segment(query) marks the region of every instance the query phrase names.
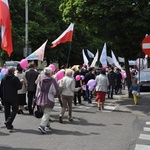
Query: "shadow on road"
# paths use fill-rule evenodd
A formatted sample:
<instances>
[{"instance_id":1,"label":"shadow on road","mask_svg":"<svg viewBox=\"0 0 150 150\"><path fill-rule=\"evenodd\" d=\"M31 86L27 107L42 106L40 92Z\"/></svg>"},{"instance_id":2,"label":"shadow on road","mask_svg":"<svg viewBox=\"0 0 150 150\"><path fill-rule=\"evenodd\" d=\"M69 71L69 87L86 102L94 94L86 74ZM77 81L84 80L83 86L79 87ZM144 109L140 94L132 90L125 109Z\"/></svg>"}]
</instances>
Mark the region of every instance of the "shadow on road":
<instances>
[{"instance_id":1,"label":"shadow on road","mask_svg":"<svg viewBox=\"0 0 150 150\"><path fill-rule=\"evenodd\" d=\"M0 136L8 136L10 134L6 133L0 132Z\"/></svg>"},{"instance_id":2,"label":"shadow on road","mask_svg":"<svg viewBox=\"0 0 150 150\"><path fill-rule=\"evenodd\" d=\"M0 150L45 150L43 149L39 149L35 148L37 149L29 148L14 148L6 146L0 146Z\"/></svg>"},{"instance_id":3,"label":"shadow on road","mask_svg":"<svg viewBox=\"0 0 150 150\"><path fill-rule=\"evenodd\" d=\"M140 115L146 115L146 116L150 115L149 113L150 111L150 98L146 95L141 95L143 96L139 98L138 101L138 105L134 105L134 103L133 98L122 98L122 100L116 101L116 104L120 105L119 106L117 110L114 111L126 112L135 113L136 113Z\"/></svg>"}]
</instances>

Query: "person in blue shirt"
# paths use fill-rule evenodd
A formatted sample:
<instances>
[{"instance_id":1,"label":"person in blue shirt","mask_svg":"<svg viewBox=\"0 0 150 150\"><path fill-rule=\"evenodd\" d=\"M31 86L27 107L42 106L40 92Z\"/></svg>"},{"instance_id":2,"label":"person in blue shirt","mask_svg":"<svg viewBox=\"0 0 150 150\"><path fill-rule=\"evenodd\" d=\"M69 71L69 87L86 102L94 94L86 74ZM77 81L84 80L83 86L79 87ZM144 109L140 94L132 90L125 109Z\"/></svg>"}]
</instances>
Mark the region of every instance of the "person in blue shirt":
<instances>
[{"instance_id":1,"label":"person in blue shirt","mask_svg":"<svg viewBox=\"0 0 150 150\"><path fill-rule=\"evenodd\" d=\"M137 83L137 79L133 79L132 84L129 90L129 92L132 92L134 101L135 106L136 105L138 105L138 100L137 95L139 94L140 90L140 88L138 84Z\"/></svg>"}]
</instances>

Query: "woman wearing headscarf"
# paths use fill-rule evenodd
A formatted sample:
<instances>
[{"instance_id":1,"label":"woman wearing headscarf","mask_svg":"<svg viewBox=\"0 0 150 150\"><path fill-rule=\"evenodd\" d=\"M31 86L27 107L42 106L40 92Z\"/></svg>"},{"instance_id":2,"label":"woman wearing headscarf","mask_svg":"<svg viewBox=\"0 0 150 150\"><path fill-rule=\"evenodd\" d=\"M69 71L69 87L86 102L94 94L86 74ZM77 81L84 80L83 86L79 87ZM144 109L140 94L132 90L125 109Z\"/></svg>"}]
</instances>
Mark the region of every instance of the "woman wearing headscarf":
<instances>
[{"instance_id":1,"label":"woman wearing headscarf","mask_svg":"<svg viewBox=\"0 0 150 150\"><path fill-rule=\"evenodd\" d=\"M50 124L49 120L51 112L54 106L55 102L54 96L58 94L59 94L58 87L58 85L55 79L50 76L52 76L52 72L51 68L47 67L44 70L44 76L43 74L39 81L37 85L36 96L36 101L35 101L37 105L42 106L43 110L43 114L40 125L38 128L41 132L45 134L46 133L46 129L50 128Z\"/></svg>"},{"instance_id":2,"label":"woman wearing headscarf","mask_svg":"<svg viewBox=\"0 0 150 150\"><path fill-rule=\"evenodd\" d=\"M105 69L102 69L100 74L96 77L95 82L96 80L96 88L95 86L96 94L96 99L98 106L98 110L101 110L101 106L100 103L102 103L102 109L104 109L104 107L105 97L108 90L108 87L109 83L108 78L107 78Z\"/></svg>"}]
</instances>

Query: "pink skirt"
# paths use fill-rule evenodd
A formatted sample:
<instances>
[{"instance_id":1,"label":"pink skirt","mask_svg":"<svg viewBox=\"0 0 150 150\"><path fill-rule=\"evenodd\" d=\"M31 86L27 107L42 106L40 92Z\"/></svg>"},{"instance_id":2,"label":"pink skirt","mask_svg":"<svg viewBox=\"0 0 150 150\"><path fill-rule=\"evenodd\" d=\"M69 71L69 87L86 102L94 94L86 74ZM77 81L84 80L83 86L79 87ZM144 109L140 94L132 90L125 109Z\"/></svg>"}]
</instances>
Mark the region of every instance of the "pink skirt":
<instances>
[{"instance_id":1,"label":"pink skirt","mask_svg":"<svg viewBox=\"0 0 150 150\"><path fill-rule=\"evenodd\" d=\"M96 100L97 102L99 98L100 100L100 102L104 102L105 100L106 92L97 91L96 94Z\"/></svg>"}]
</instances>

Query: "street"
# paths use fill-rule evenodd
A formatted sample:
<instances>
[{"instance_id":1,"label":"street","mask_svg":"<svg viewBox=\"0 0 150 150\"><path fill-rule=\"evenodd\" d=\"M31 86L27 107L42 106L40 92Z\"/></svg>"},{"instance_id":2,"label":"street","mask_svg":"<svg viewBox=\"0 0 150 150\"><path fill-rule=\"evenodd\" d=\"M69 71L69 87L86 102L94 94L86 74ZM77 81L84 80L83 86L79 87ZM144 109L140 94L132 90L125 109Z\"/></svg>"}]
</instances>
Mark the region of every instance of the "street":
<instances>
[{"instance_id":1,"label":"street","mask_svg":"<svg viewBox=\"0 0 150 150\"><path fill-rule=\"evenodd\" d=\"M105 110L98 112L97 110L97 106L94 100L92 104L88 104L85 100L82 105L73 106L73 122L69 122L67 118L67 111L66 111L63 124L60 124L58 118L60 111L60 106L57 101L51 115L52 120L51 125L52 131L47 132L47 134L43 134L37 129L40 123L40 119L38 119L33 116L28 115L28 113L26 110L24 115L17 115L15 120L13 124L15 129L11 132L5 128L4 123L4 116L3 111L0 111L0 138L0 150L150 150L150 112L149 114L150 106L150 93L141 93L138 106L134 106L132 99L127 98L126 92L124 90L122 95L114 95L114 99L106 99L105 106Z\"/></svg>"}]
</instances>

